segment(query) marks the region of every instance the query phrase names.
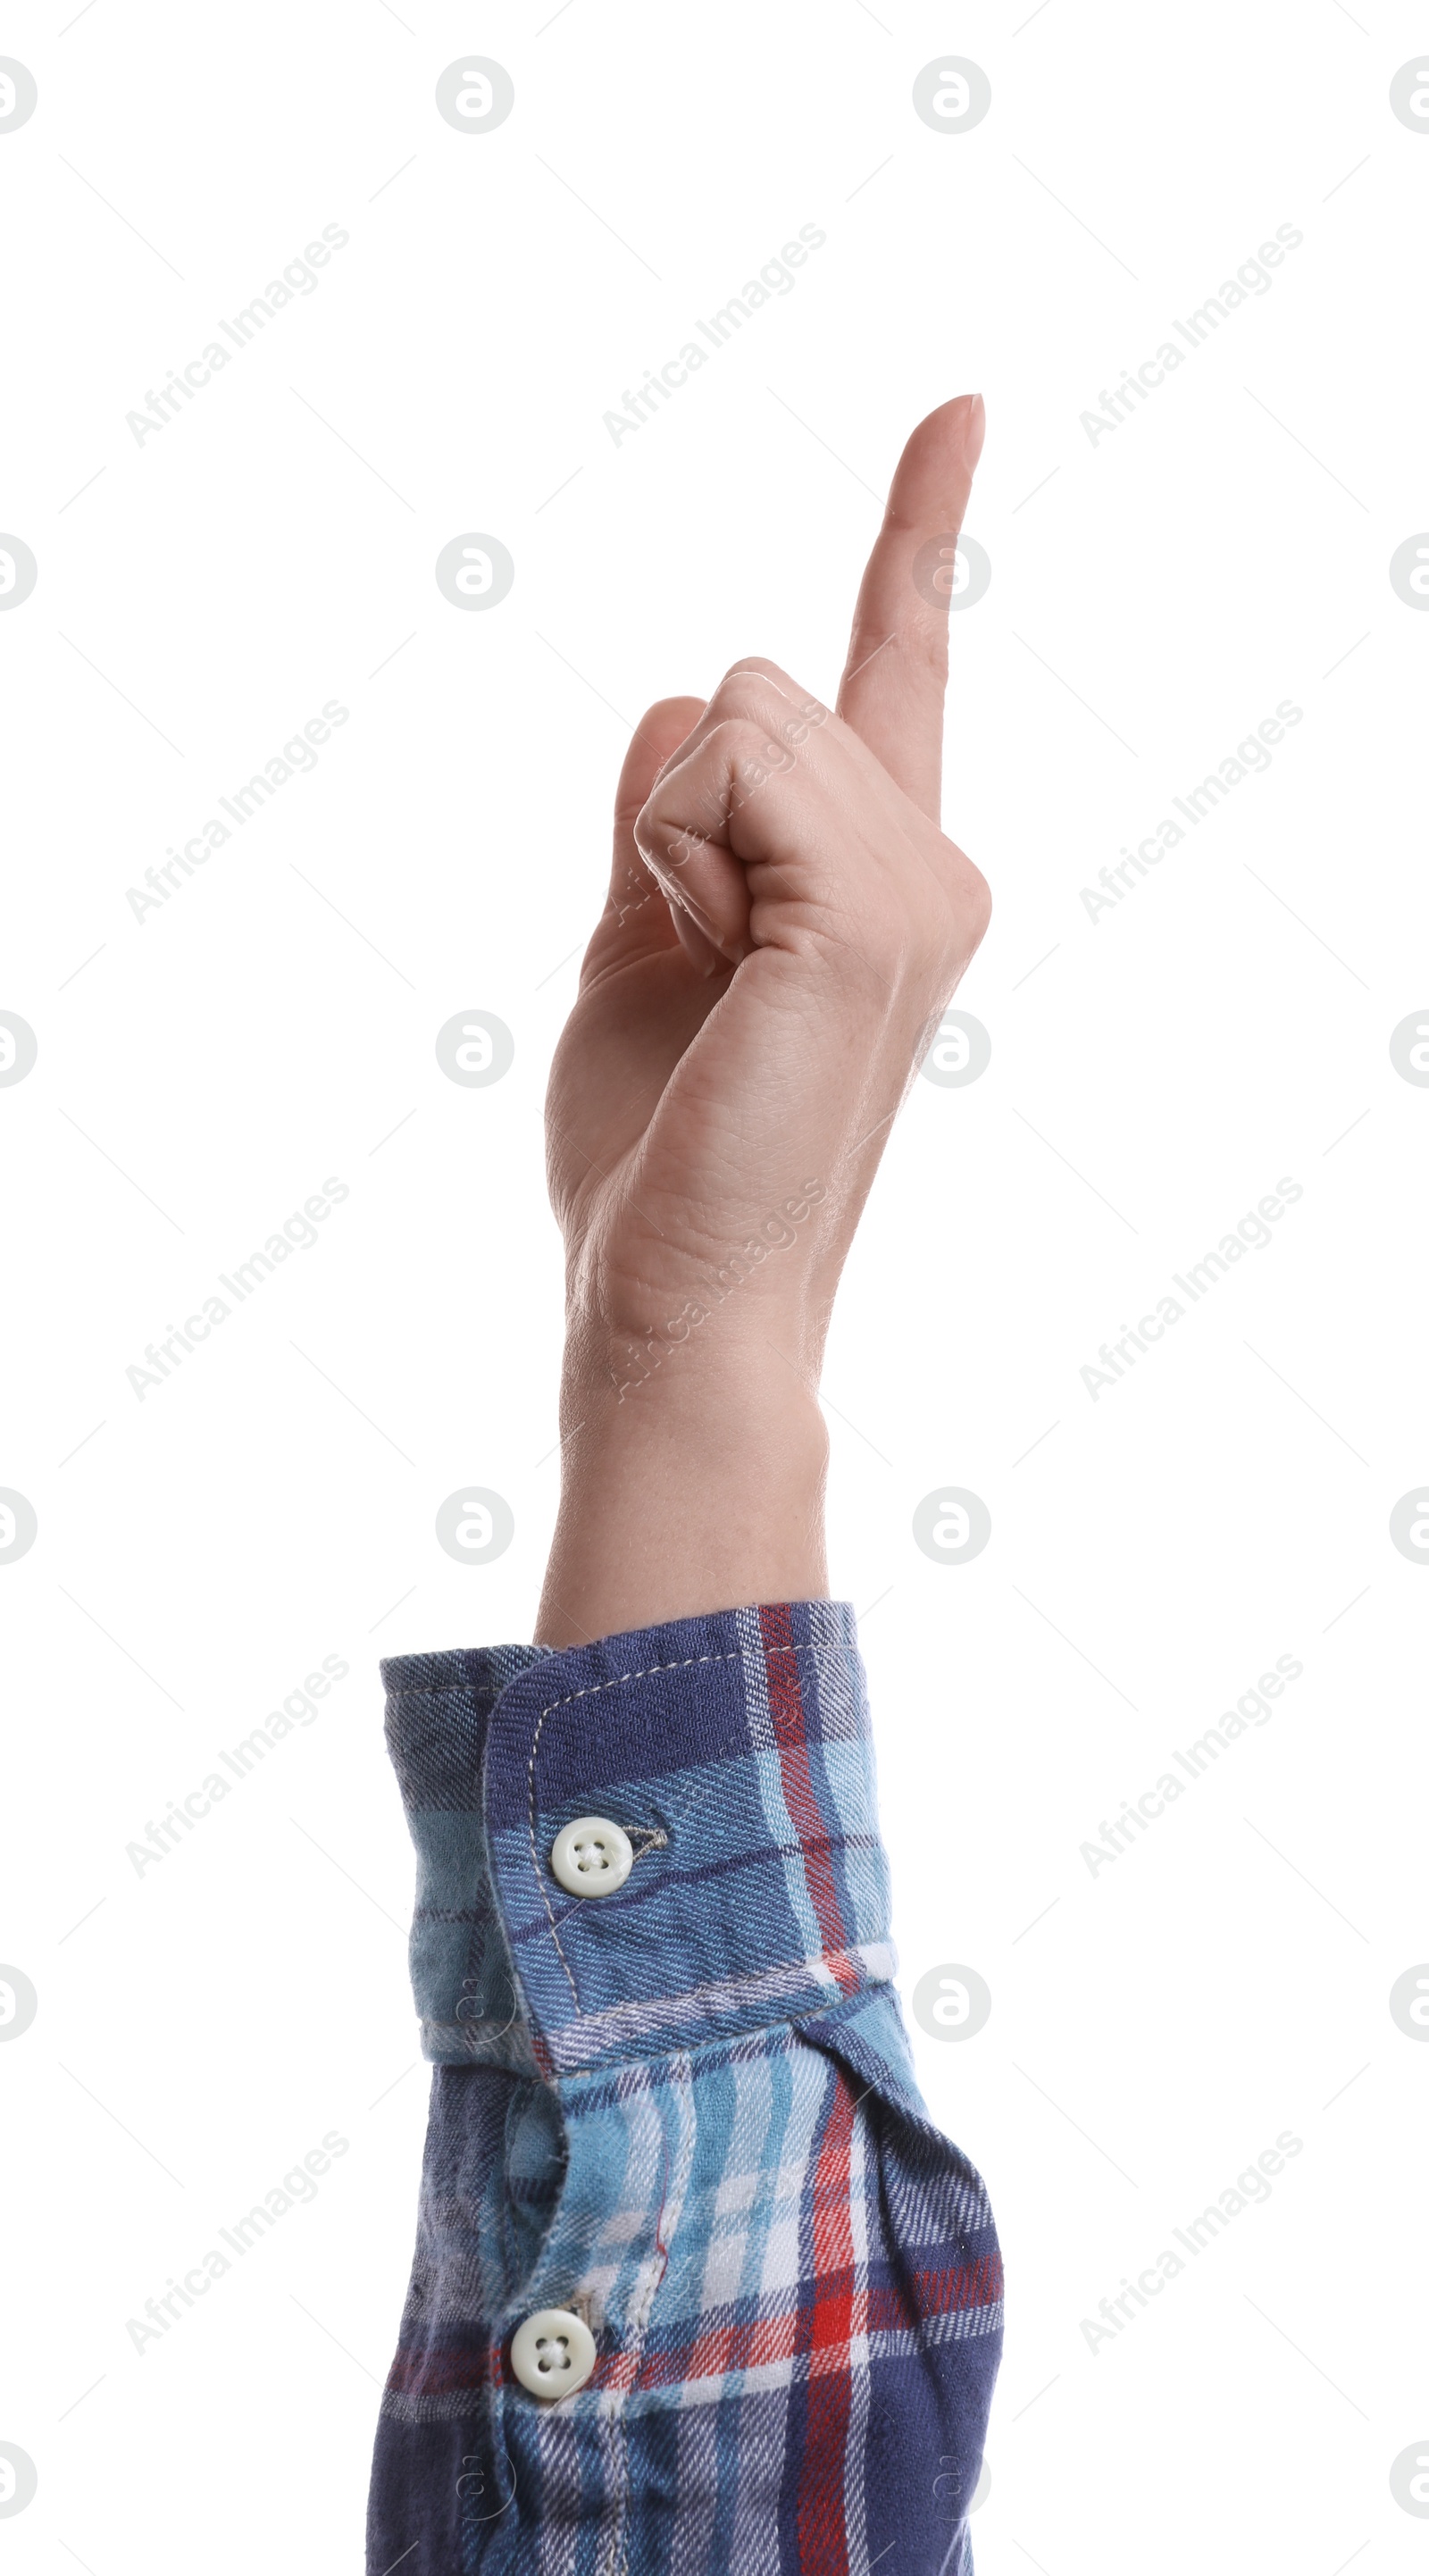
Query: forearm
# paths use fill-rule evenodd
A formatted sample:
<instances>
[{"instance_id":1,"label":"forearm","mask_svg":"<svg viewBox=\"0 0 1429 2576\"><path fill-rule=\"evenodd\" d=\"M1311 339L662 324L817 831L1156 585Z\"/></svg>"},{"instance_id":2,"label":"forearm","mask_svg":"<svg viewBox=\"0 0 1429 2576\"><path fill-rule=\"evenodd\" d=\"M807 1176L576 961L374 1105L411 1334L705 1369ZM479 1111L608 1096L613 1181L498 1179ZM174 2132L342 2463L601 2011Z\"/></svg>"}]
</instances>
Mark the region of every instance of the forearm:
<instances>
[{"instance_id":1,"label":"forearm","mask_svg":"<svg viewBox=\"0 0 1429 2576\"><path fill-rule=\"evenodd\" d=\"M757 1601L816 1598L827 1592L823 1513L827 1435L814 1393L799 1367L761 1333L735 1348L727 1335L705 1350L696 1335L670 1348L647 1376L618 1376L579 1332L568 1346L562 1393L562 1498L535 1635L538 1642L558 1646Z\"/></svg>"},{"instance_id":2,"label":"forearm","mask_svg":"<svg viewBox=\"0 0 1429 2576\"><path fill-rule=\"evenodd\" d=\"M561 1394L561 1504L534 1644L421 1655L388 1664L389 1724L421 1864L412 1958L427 2053L437 2060L421 2247L378 2444L369 2567L526 2567L580 2531L597 2557L712 2576L730 2562L880 2564L901 2542L910 2565L961 2567L1001 2327L1000 2258L979 2177L926 2117L898 2019L865 1694L850 1605L827 1599L823 1519L827 1442L816 1389L837 1282L889 1124L987 920L987 888L937 821L947 594L926 573L948 567L981 435L981 405L961 399L930 415L907 445L861 593L837 709L758 657L731 667L709 698L660 700L636 728L617 791L610 891L551 1072L547 1130L552 1201L565 1238L568 1328Z\"/></svg>"}]
</instances>

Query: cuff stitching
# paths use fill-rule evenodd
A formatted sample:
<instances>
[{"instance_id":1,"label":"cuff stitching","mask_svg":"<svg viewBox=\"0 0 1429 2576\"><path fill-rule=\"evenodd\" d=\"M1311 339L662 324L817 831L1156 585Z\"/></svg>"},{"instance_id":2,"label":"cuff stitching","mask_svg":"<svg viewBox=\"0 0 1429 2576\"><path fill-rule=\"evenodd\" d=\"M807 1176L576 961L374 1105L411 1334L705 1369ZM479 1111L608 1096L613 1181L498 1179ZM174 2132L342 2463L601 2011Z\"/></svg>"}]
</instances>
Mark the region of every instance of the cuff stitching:
<instances>
[{"instance_id":1,"label":"cuff stitching","mask_svg":"<svg viewBox=\"0 0 1429 2576\"><path fill-rule=\"evenodd\" d=\"M540 1736L548 1716L579 1701L657 1674L716 1663L743 1660L743 1648L720 1653L687 1657L618 1675L568 1694L541 1710L535 1725L528 1765L528 1828L532 1870L547 1916L552 1942L569 1985L578 2018L585 2018L572 1970L561 1946L557 1925L538 1858L536 1832L535 1765ZM830 1646L792 1645L783 1651L799 1654L847 1657L853 1649L842 1643Z\"/></svg>"}]
</instances>

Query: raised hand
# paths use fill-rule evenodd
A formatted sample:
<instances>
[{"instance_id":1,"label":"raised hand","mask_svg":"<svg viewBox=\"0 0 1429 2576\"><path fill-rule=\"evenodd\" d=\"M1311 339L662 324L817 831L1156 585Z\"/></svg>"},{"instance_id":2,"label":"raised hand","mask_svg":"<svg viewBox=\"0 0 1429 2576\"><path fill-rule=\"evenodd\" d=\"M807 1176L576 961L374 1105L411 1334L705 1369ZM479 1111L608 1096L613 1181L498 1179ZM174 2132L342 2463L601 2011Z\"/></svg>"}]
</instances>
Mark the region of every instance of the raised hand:
<instances>
[{"instance_id":1,"label":"raised hand","mask_svg":"<svg viewBox=\"0 0 1429 2576\"><path fill-rule=\"evenodd\" d=\"M904 450L859 595L836 711L763 658L736 663L708 700L660 700L637 728L618 786L611 890L554 1063L548 1102L548 1171L569 1260L563 1507L539 1634L550 1642L824 1584L820 1517L823 1441L814 1395L833 1292L893 1115L988 922L988 887L938 823L948 618L923 567L953 545L983 438L982 402L951 401L919 424ZM772 1505L751 1522L750 1487L762 1477Z\"/></svg>"}]
</instances>

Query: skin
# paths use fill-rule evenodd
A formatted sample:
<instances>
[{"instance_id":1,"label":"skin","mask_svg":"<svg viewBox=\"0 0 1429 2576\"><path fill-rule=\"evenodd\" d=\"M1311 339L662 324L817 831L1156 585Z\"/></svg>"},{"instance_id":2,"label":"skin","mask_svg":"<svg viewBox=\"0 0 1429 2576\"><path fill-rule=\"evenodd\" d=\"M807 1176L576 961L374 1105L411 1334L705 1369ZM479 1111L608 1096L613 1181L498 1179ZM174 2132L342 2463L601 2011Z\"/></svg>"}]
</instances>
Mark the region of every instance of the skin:
<instances>
[{"instance_id":1,"label":"skin","mask_svg":"<svg viewBox=\"0 0 1429 2576\"><path fill-rule=\"evenodd\" d=\"M562 1498L535 1638L555 1646L750 1602L826 1594L823 1500L828 1445L816 1393L836 1286L893 1118L989 921L987 884L939 826L947 619L911 577L920 548L959 530L984 434L980 396L947 402L915 428L902 455L856 605L845 673L832 711L769 659L737 662L710 697L659 700L637 727L617 787L611 888L553 1064L547 1107L548 1184L566 1245L567 1330L561 1394Z\"/></svg>"}]
</instances>

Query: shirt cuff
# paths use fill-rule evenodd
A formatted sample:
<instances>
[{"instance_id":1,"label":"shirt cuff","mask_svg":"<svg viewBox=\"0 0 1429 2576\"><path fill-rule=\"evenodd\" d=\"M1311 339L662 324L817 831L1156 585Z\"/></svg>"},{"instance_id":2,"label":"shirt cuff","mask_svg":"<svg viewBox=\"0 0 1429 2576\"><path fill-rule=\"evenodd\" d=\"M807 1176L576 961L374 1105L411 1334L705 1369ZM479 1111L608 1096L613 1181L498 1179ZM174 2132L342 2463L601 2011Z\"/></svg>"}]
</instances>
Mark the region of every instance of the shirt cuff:
<instances>
[{"instance_id":1,"label":"shirt cuff","mask_svg":"<svg viewBox=\"0 0 1429 2576\"><path fill-rule=\"evenodd\" d=\"M814 1600L753 1606L678 1620L557 1651L521 1644L385 1660L387 1733L419 1864L410 1960L425 2055L438 2061L498 2063L553 2079L622 2059L665 2054L807 2014L892 1978L887 1871L878 1832L866 1687L851 1604ZM591 1815L621 1827L636 1855L623 1885L595 1898L569 1894L551 1868L552 1847L565 1826Z\"/></svg>"}]
</instances>

